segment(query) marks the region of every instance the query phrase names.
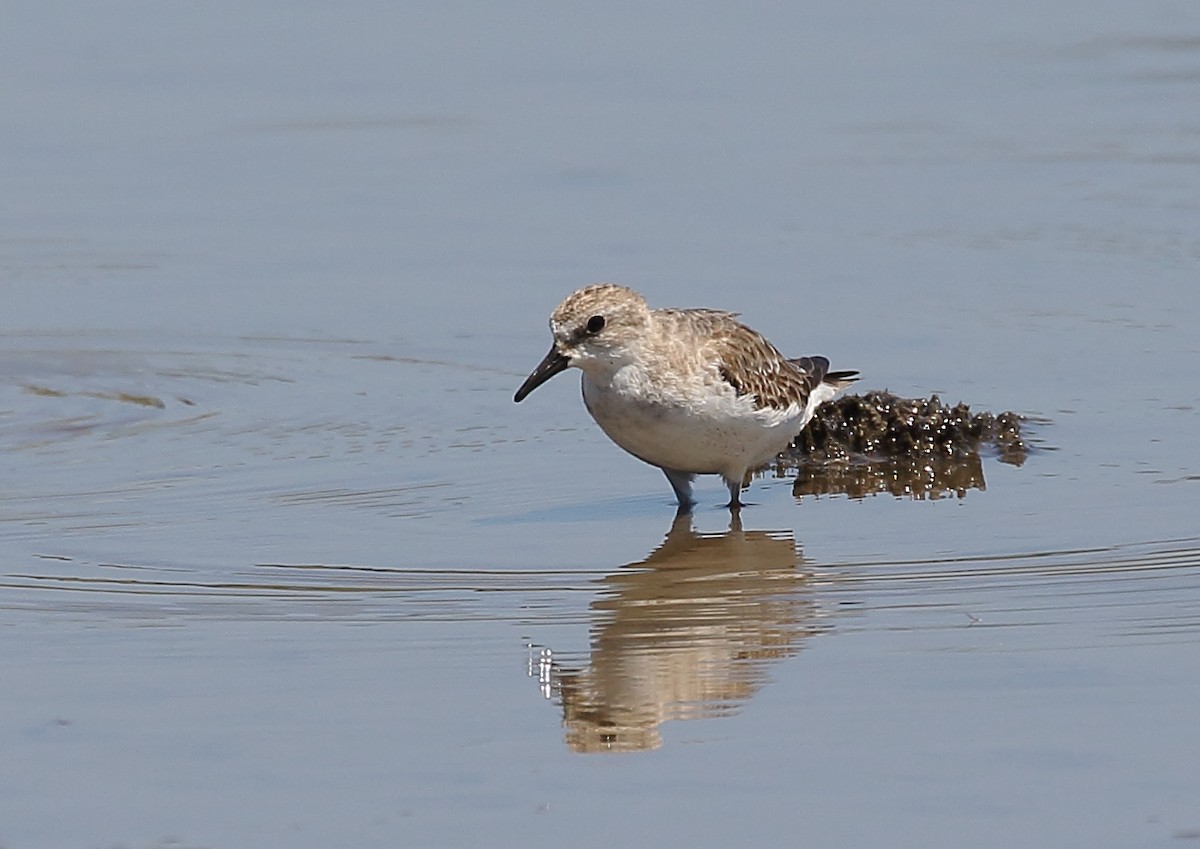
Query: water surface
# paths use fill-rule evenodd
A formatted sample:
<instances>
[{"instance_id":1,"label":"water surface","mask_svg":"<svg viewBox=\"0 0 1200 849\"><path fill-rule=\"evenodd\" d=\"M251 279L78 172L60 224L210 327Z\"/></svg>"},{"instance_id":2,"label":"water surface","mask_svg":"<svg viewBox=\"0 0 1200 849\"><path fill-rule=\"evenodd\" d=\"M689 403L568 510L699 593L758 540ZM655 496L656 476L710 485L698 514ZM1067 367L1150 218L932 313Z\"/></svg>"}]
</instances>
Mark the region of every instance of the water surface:
<instances>
[{"instance_id":1,"label":"water surface","mask_svg":"<svg viewBox=\"0 0 1200 849\"><path fill-rule=\"evenodd\" d=\"M1200 632L1198 217L1200 15L1179 4L1059 3L986 9L834 3L793 9L471 7L163 6L136 2L13 11L0 43L8 85L0 96L0 465L0 631L6 638L0 718L0 842L8 849L73 846L479 845L615 845L1174 846L1200 832L1196 658ZM518 407L511 393L547 348L547 314L570 289L604 278L638 287L654 305L733 308L792 355L823 354L871 387L1028 416L1031 454L1020 467L985 454L965 485L932 497L805 495L789 471L757 479L738 524L721 508L723 486L701 480L696 516L678 522L662 474L620 453L586 417L573 375L559 376Z\"/></svg>"}]
</instances>

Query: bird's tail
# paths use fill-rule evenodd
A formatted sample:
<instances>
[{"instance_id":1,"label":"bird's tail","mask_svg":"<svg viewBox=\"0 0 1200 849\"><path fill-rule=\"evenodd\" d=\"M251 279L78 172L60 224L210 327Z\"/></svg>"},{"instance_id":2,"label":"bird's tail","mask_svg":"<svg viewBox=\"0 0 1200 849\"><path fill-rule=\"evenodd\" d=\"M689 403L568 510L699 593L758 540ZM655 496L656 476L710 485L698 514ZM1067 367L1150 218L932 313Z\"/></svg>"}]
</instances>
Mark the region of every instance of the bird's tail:
<instances>
[{"instance_id":1,"label":"bird's tail","mask_svg":"<svg viewBox=\"0 0 1200 849\"><path fill-rule=\"evenodd\" d=\"M828 371L830 364L828 359L822 355L789 359L789 361L807 374L817 377L820 385L826 385L835 392L845 388L860 378L857 370Z\"/></svg>"},{"instance_id":2,"label":"bird's tail","mask_svg":"<svg viewBox=\"0 0 1200 849\"><path fill-rule=\"evenodd\" d=\"M854 370L845 370L825 373L821 383L832 387L835 390L840 391L859 379L859 372Z\"/></svg>"}]
</instances>

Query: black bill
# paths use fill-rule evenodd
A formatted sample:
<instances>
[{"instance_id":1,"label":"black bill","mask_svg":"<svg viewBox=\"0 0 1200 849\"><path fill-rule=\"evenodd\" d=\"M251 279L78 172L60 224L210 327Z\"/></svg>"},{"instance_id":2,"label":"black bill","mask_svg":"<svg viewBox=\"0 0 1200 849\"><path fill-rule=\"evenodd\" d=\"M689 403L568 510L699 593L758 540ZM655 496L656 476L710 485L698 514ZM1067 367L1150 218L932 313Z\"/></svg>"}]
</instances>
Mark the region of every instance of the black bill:
<instances>
[{"instance_id":1,"label":"black bill","mask_svg":"<svg viewBox=\"0 0 1200 849\"><path fill-rule=\"evenodd\" d=\"M520 402L535 389L557 374L569 368L569 359L558 352L556 347L552 346L549 352L527 378L514 395L514 402Z\"/></svg>"}]
</instances>

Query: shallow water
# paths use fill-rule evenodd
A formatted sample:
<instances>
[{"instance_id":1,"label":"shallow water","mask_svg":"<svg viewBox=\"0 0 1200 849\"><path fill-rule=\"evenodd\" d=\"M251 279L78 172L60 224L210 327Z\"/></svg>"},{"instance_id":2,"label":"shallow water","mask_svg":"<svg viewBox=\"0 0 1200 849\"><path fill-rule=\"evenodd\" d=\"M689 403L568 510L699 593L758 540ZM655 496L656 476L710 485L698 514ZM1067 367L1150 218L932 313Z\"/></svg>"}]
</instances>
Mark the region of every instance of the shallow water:
<instances>
[{"instance_id":1,"label":"shallow water","mask_svg":"<svg viewBox=\"0 0 1200 849\"><path fill-rule=\"evenodd\" d=\"M1059 3L984 9L832 4L741 13L695 7L427 9L139 5L17 11L1 35L0 152L0 465L0 633L4 634L0 843L7 849L72 846L527 845L760 844L802 840L815 846L1169 846L1199 834L1200 507L1198 342L1200 13L1176 4ZM588 418L568 373L514 406L511 393L547 348L546 315L568 290L601 278L634 285L654 304L736 309L790 354L823 354L871 387L1026 415L1032 451L1019 468L986 455L960 496L798 495L792 473L759 477L733 524L718 480L700 480L696 516L677 522L664 478L611 446Z\"/></svg>"}]
</instances>

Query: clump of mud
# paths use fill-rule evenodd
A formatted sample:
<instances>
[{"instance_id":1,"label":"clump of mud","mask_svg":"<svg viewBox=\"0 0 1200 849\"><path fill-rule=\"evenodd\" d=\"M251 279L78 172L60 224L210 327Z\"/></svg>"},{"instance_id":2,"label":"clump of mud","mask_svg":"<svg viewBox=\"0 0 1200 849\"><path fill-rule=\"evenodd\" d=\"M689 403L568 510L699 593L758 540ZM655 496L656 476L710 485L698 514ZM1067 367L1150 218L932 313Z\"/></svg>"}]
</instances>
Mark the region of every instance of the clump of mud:
<instances>
[{"instance_id":1,"label":"clump of mud","mask_svg":"<svg viewBox=\"0 0 1200 849\"><path fill-rule=\"evenodd\" d=\"M843 494L858 498L878 492L919 499L936 499L951 494L963 497L969 489L985 489L981 452L993 454L1002 462L1019 467L1027 458L1028 448L1022 434L1022 418L1012 412L972 414L967 404L945 405L936 395L926 399L907 399L882 390L858 395L847 395L820 406L813 420L780 458L780 471L793 470L799 472L794 488L795 495Z\"/></svg>"}]
</instances>

